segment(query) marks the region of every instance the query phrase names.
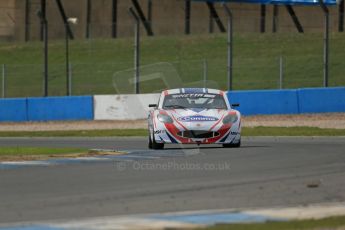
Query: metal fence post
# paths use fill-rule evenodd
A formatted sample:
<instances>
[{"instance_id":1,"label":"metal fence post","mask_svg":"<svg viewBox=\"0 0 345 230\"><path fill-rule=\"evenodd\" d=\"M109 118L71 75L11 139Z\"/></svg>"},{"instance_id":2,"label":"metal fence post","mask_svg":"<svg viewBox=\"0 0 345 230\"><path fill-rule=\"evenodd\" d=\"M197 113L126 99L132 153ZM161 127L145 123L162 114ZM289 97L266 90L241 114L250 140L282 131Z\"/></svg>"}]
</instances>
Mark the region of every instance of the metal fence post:
<instances>
[{"instance_id":1,"label":"metal fence post","mask_svg":"<svg viewBox=\"0 0 345 230\"><path fill-rule=\"evenodd\" d=\"M2 66L2 98L5 98L6 96L6 67L4 63Z\"/></svg>"},{"instance_id":2,"label":"metal fence post","mask_svg":"<svg viewBox=\"0 0 345 230\"><path fill-rule=\"evenodd\" d=\"M65 62L66 68L66 96L70 96L70 74L69 53L69 40L68 27L69 29L68 21L65 25L65 58L66 64Z\"/></svg>"},{"instance_id":3,"label":"metal fence post","mask_svg":"<svg viewBox=\"0 0 345 230\"><path fill-rule=\"evenodd\" d=\"M227 15L228 21L228 36L227 41L228 51L228 72L227 70L228 78L228 90L231 91L233 87L232 88L232 84L233 78L232 80L233 61L233 20L232 13L231 11L225 3L223 3L223 6Z\"/></svg>"},{"instance_id":4,"label":"metal fence post","mask_svg":"<svg viewBox=\"0 0 345 230\"><path fill-rule=\"evenodd\" d=\"M190 34L190 30L191 18L191 0L186 0L185 3L185 8L184 6L185 10L185 33L186 35Z\"/></svg>"},{"instance_id":5,"label":"metal fence post","mask_svg":"<svg viewBox=\"0 0 345 230\"><path fill-rule=\"evenodd\" d=\"M68 89L69 87L68 92L69 90L69 96L72 96L72 63L69 63L69 69L68 67L69 71L68 76L69 80L68 83L69 81Z\"/></svg>"},{"instance_id":6,"label":"metal fence post","mask_svg":"<svg viewBox=\"0 0 345 230\"><path fill-rule=\"evenodd\" d=\"M323 58L323 70L324 74L323 87L328 87L329 66L329 24L329 10L325 4L324 4L323 0L319 0L320 5L322 10L323 10L324 16L324 39L323 46L324 44L323 51L324 49Z\"/></svg>"},{"instance_id":7,"label":"metal fence post","mask_svg":"<svg viewBox=\"0 0 345 230\"><path fill-rule=\"evenodd\" d=\"M44 96L47 97L48 95L48 24L45 20L44 27Z\"/></svg>"},{"instance_id":8,"label":"metal fence post","mask_svg":"<svg viewBox=\"0 0 345 230\"><path fill-rule=\"evenodd\" d=\"M282 89L283 89L283 58L284 57L280 56L279 61L279 88Z\"/></svg>"},{"instance_id":9,"label":"metal fence post","mask_svg":"<svg viewBox=\"0 0 345 230\"><path fill-rule=\"evenodd\" d=\"M272 28L272 32L275 33L277 32L278 22L278 18L279 10L278 5L273 5L273 19Z\"/></svg>"},{"instance_id":10,"label":"metal fence post","mask_svg":"<svg viewBox=\"0 0 345 230\"><path fill-rule=\"evenodd\" d=\"M91 15L91 8L92 10L91 0L87 0L86 5L86 31L85 36L88 40L90 37L90 31Z\"/></svg>"},{"instance_id":11,"label":"metal fence post","mask_svg":"<svg viewBox=\"0 0 345 230\"><path fill-rule=\"evenodd\" d=\"M208 64L207 59L204 59L203 64L203 87L205 88L207 87L208 71Z\"/></svg>"},{"instance_id":12,"label":"metal fence post","mask_svg":"<svg viewBox=\"0 0 345 230\"><path fill-rule=\"evenodd\" d=\"M135 48L134 53L135 71L135 93L138 94L140 93L140 87L139 83L140 75L140 21L139 17L132 8L129 8L129 12L133 18L135 22L135 40L134 44Z\"/></svg>"}]
</instances>

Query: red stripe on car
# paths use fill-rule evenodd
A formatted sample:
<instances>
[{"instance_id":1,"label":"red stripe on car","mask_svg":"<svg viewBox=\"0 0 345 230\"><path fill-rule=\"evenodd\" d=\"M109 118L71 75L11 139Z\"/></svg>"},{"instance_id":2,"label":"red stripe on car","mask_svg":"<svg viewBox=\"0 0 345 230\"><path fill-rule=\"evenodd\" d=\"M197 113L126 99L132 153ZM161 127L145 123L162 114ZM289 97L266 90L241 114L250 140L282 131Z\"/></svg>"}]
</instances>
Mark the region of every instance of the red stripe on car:
<instances>
[{"instance_id":1,"label":"red stripe on car","mask_svg":"<svg viewBox=\"0 0 345 230\"><path fill-rule=\"evenodd\" d=\"M222 120L224 116L224 113L223 116L209 129L210 132L216 125L218 125L221 120L222 122Z\"/></svg>"}]
</instances>

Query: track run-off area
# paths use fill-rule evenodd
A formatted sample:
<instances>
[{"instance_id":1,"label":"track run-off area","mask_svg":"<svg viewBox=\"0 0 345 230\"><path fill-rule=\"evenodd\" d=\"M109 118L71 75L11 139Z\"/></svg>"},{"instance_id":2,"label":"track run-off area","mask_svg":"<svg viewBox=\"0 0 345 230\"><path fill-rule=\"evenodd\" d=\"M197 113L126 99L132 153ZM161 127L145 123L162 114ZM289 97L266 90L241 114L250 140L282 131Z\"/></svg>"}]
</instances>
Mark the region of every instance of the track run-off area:
<instances>
[{"instance_id":1,"label":"track run-off area","mask_svg":"<svg viewBox=\"0 0 345 230\"><path fill-rule=\"evenodd\" d=\"M216 145L204 146L186 145L188 146L169 145L163 150L148 150L146 138L135 137L131 138L0 138L0 146L68 147L112 149L127 152L126 155L71 164L66 161L58 164L30 165L23 167L0 168L0 226L13 223L67 220L112 216L218 209L239 209L299 206L320 203L345 202L345 137L243 137L241 148L222 148Z\"/></svg>"}]
</instances>

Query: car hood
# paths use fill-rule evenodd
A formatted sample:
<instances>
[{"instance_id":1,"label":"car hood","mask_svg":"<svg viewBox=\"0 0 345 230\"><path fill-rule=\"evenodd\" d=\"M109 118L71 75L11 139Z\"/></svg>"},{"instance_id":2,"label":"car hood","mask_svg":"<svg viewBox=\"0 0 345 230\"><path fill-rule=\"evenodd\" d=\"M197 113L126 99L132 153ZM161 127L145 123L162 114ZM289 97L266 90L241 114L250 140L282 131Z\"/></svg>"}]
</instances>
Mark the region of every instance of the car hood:
<instances>
[{"instance_id":1,"label":"car hood","mask_svg":"<svg viewBox=\"0 0 345 230\"><path fill-rule=\"evenodd\" d=\"M173 110L165 110L176 122L181 124L188 129L199 130L207 130L217 123L221 122L222 118L229 112L228 110L214 109L175 109Z\"/></svg>"}]
</instances>

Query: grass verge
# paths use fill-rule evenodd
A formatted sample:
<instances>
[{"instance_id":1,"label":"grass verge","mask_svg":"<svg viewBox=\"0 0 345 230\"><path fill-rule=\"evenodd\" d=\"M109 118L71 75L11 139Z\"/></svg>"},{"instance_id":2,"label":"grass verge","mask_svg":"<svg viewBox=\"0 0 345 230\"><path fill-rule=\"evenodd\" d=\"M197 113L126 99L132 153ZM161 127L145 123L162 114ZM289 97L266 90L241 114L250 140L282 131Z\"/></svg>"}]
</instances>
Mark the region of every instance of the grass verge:
<instances>
[{"instance_id":1,"label":"grass verge","mask_svg":"<svg viewBox=\"0 0 345 230\"><path fill-rule=\"evenodd\" d=\"M103 137L120 136L118 137L125 136L146 136L149 132L145 129L115 129L111 130L86 130L64 131L24 131L17 132L19 131L11 132L0 132L0 137Z\"/></svg>"},{"instance_id":2,"label":"grass verge","mask_svg":"<svg viewBox=\"0 0 345 230\"><path fill-rule=\"evenodd\" d=\"M246 127L242 129L242 135L245 136L345 136L345 129L332 129L328 128L308 127L266 127L260 126L258 127Z\"/></svg>"},{"instance_id":3,"label":"grass verge","mask_svg":"<svg viewBox=\"0 0 345 230\"><path fill-rule=\"evenodd\" d=\"M60 131L37 131L29 132L17 131L13 132L5 131L0 132L0 137L116 137L143 136L147 136L148 132L146 129L114 129L112 130L94 130ZM258 127L244 127L242 130L242 136L345 136L345 129L328 129L313 127L264 127L260 126Z\"/></svg>"},{"instance_id":4,"label":"grass verge","mask_svg":"<svg viewBox=\"0 0 345 230\"><path fill-rule=\"evenodd\" d=\"M322 79L322 47L323 37L321 33L290 33L240 34L234 33L234 73L233 86L235 90L252 89L277 89L279 76L279 58L283 56L284 70L284 88L312 87L321 87L323 83ZM140 89L142 93L149 93L172 87L191 86L203 86L204 60L207 60L208 80L215 82L206 86L227 89L227 55L226 50L227 38L226 34L215 34L213 35L202 35L143 37L141 41L141 53L142 65L150 65L141 68L141 76L161 76L150 80L141 81ZM133 93L133 85L129 83L133 76L133 39L123 38L118 39L103 39L75 40L70 42L70 61L72 65L73 95ZM42 96L42 42L29 41L31 42L0 42L0 64L6 64L7 88L6 93L7 97ZM64 40L51 40L49 44L49 96L65 95L66 89L65 55ZM345 33L330 33L330 86L343 86L345 82L343 65L345 41ZM119 81L114 81L114 76L120 76ZM156 64L164 62L169 64L162 65Z\"/></svg>"},{"instance_id":5,"label":"grass verge","mask_svg":"<svg viewBox=\"0 0 345 230\"><path fill-rule=\"evenodd\" d=\"M93 150L89 150L81 148L58 148L36 147L17 147L0 147L0 161L6 161L39 160L44 160L52 158L66 158L85 157L92 156L113 155L122 154L118 152L101 152Z\"/></svg>"},{"instance_id":6,"label":"grass verge","mask_svg":"<svg viewBox=\"0 0 345 230\"><path fill-rule=\"evenodd\" d=\"M73 148L55 148L35 147L1 147L0 150L0 156L9 156L30 155L50 155L57 154L55 155L64 154L70 154L83 153L87 153L88 151L87 149Z\"/></svg>"},{"instance_id":7,"label":"grass verge","mask_svg":"<svg viewBox=\"0 0 345 230\"><path fill-rule=\"evenodd\" d=\"M276 229L283 230L296 230L294 229L302 230L306 230L329 229L345 229L345 216L341 216L337 217L333 217L316 220L310 219L312 220L303 220L283 222L268 222L264 223L244 224L230 224L218 225L206 228L201 228L208 230L225 230L229 229L238 230L278 230Z\"/></svg>"}]
</instances>

